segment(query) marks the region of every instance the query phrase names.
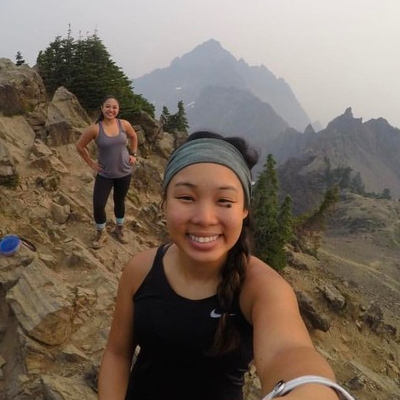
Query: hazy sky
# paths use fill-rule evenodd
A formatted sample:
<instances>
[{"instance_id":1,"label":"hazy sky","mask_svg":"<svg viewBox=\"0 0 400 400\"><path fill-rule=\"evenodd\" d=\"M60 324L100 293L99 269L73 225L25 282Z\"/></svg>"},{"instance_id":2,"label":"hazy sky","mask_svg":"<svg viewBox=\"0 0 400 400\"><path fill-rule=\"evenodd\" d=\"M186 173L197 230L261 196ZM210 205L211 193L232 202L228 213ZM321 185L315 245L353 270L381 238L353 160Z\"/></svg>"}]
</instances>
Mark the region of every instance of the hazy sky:
<instances>
[{"instance_id":1,"label":"hazy sky","mask_svg":"<svg viewBox=\"0 0 400 400\"><path fill-rule=\"evenodd\" d=\"M351 105L355 117L362 117L364 122L372 118L384 117L392 125L400 128L400 0L140 0L0 0L0 56L15 60L16 51L20 51L30 66L34 65L39 50L44 50L58 35L65 36L70 23L73 38L97 31L112 57L130 79L138 77L157 68L167 67L174 58L190 51L198 45L212 38L218 40L222 46L237 58L242 58L250 65L265 65L275 76L283 78L290 86L312 121L318 120L323 125L344 112Z\"/></svg>"}]
</instances>

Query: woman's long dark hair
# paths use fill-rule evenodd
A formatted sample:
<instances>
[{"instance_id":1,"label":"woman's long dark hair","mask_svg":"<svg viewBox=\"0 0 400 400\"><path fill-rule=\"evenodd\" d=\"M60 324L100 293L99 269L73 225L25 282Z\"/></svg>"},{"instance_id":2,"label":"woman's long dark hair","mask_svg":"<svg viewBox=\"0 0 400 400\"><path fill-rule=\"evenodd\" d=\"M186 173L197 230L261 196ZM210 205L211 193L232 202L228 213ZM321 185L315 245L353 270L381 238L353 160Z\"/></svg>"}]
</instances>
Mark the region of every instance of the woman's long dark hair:
<instances>
[{"instance_id":1,"label":"woman's long dark hair","mask_svg":"<svg viewBox=\"0 0 400 400\"><path fill-rule=\"evenodd\" d=\"M230 352L238 348L240 341L240 334L231 317L232 308L234 304L234 301L238 301L240 292L245 278L248 259L250 255L251 244L250 231L250 204L244 204L249 213L244 220L240 235L236 243L228 252L227 259L221 271L221 280L217 288L217 298L220 310L222 315L219 320L213 343L206 354L213 356L219 356ZM192 134L188 137L188 141L195 140L201 138L215 138L227 141L235 147L242 155L250 170L257 162L259 157L256 151L250 148L247 142L242 137L224 137L216 133L205 131L200 131Z\"/></svg>"},{"instance_id":2,"label":"woman's long dark hair","mask_svg":"<svg viewBox=\"0 0 400 400\"><path fill-rule=\"evenodd\" d=\"M115 96L111 95L107 95L102 99L101 104L101 108L104 105L107 100L112 99L116 100L118 103L119 106L119 101ZM101 111L95 122L96 123L97 123L104 120L104 115L102 111Z\"/></svg>"}]
</instances>

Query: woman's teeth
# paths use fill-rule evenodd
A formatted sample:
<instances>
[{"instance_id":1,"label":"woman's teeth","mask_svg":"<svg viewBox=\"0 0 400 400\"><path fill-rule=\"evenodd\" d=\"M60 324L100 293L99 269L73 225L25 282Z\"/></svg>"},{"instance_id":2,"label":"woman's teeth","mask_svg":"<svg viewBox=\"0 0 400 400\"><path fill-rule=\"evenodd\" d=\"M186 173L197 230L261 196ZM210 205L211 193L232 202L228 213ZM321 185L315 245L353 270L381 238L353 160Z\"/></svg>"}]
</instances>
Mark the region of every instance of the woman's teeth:
<instances>
[{"instance_id":1,"label":"woman's teeth","mask_svg":"<svg viewBox=\"0 0 400 400\"><path fill-rule=\"evenodd\" d=\"M202 237L191 235L189 235L190 239L196 242L201 243L208 243L217 240L218 236L219 235L210 236L206 237L200 236Z\"/></svg>"}]
</instances>

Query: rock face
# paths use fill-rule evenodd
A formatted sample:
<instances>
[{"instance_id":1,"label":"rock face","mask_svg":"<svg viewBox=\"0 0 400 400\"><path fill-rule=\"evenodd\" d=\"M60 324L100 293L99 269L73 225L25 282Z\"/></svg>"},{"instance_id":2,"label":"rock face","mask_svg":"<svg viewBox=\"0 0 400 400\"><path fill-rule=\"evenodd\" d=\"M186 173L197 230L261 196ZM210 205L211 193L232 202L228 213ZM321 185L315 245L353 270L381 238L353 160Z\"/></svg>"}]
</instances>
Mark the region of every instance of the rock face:
<instances>
[{"instance_id":1,"label":"rock face","mask_svg":"<svg viewBox=\"0 0 400 400\"><path fill-rule=\"evenodd\" d=\"M0 111L0 175L11 181L15 177L15 185L4 185L0 179L0 234L15 233L25 240L19 251L11 257L0 256L0 398L7 400L47 399L62 400L96 400L97 372L108 334L115 301L118 279L125 264L134 253L166 240L163 217L159 208L162 171L167 156L185 135L173 135L163 132L158 122L139 112L133 125L140 135L139 162L135 169L127 200L126 233L130 244L123 246L112 236L112 201L107 206L109 240L107 246L96 251L88 247L93 231L91 198L94 179L90 170L77 154L74 143L79 134L90 122L72 94L61 87L50 102L40 100L44 89L37 74L27 67L19 69L10 62L1 60L0 87L14 93L15 102ZM332 362L340 381L353 391L357 398L368 400L400 399L399 386L400 342L397 322L387 319L387 310L378 304L364 304L349 284L327 277L320 262L312 257L291 251L290 264L284 274L295 286L302 311L318 349ZM259 400L261 394L254 367L252 367L245 390L246 400ZM33 80L22 85L37 89L28 92L17 85L22 74ZM29 104L29 109L14 114L20 104ZM41 110L36 119L31 119L35 110Z\"/></svg>"},{"instance_id":2,"label":"rock face","mask_svg":"<svg viewBox=\"0 0 400 400\"><path fill-rule=\"evenodd\" d=\"M46 94L42 80L35 70L24 65L17 66L8 59L0 58L0 109L3 115L10 116L21 114L31 115L37 113L42 109L46 102Z\"/></svg>"},{"instance_id":3,"label":"rock face","mask_svg":"<svg viewBox=\"0 0 400 400\"><path fill-rule=\"evenodd\" d=\"M89 125L91 122L89 117L85 111L83 110L75 96L64 88L60 87L55 91L52 101L48 104L46 125L45 128L47 133L46 142L50 147L55 147L76 142L81 133L82 129Z\"/></svg>"},{"instance_id":4,"label":"rock face","mask_svg":"<svg viewBox=\"0 0 400 400\"><path fill-rule=\"evenodd\" d=\"M5 299L21 325L22 329L32 338L42 343L49 345L59 345L65 343L72 330L73 303L74 297L73 292L65 286L60 278L52 271L44 265L40 265L41 261L35 261L24 268L17 282L8 292Z\"/></svg>"}]
</instances>

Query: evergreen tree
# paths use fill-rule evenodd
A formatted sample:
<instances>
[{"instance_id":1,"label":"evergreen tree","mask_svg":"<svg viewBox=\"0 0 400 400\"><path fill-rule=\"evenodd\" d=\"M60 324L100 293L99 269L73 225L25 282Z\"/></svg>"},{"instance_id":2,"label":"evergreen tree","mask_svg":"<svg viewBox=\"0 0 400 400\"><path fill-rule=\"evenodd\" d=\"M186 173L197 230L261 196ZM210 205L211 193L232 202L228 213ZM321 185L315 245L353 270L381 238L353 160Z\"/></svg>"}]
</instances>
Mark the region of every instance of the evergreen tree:
<instances>
[{"instance_id":1,"label":"evergreen tree","mask_svg":"<svg viewBox=\"0 0 400 400\"><path fill-rule=\"evenodd\" d=\"M19 66L25 64L25 61L20 51L19 50L16 54L15 58L16 60L16 65Z\"/></svg>"},{"instance_id":2,"label":"evergreen tree","mask_svg":"<svg viewBox=\"0 0 400 400\"><path fill-rule=\"evenodd\" d=\"M359 172L357 172L355 176L352 178L351 183L351 190L356 193L361 195L365 195L366 193L365 189L365 185L362 180L361 176Z\"/></svg>"},{"instance_id":3,"label":"evergreen tree","mask_svg":"<svg viewBox=\"0 0 400 400\"><path fill-rule=\"evenodd\" d=\"M283 269L286 264L286 253L284 247L291 239L292 233L292 199L288 196L279 208L278 201L278 193L279 187L277 175L275 167L276 163L271 153L267 158L266 162L262 171L259 175L254 188L252 203L252 207L254 219L254 240L255 254L261 259L277 270Z\"/></svg>"},{"instance_id":4,"label":"evergreen tree","mask_svg":"<svg viewBox=\"0 0 400 400\"><path fill-rule=\"evenodd\" d=\"M326 230L326 224L328 219L334 210L334 206L339 199L339 189L338 185L336 185L326 191L323 199L318 208L310 214L306 214L299 217L294 224L295 236L295 244L300 250L310 252L315 255L320 245L324 231Z\"/></svg>"},{"instance_id":5,"label":"evergreen tree","mask_svg":"<svg viewBox=\"0 0 400 400\"><path fill-rule=\"evenodd\" d=\"M326 166L324 173L324 176L327 187L332 187L337 184L341 189L349 189L351 186L351 176L352 168L348 167L340 166L332 170L330 159L325 155L324 159Z\"/></svg>"},{"instance_id":6,"label":"evergreen tree","mask_svg":"<svg viewBox=\"0 0 400 400\"><path fill-rule=\"evenodd\" d=\"M61 66L63 58L61 53L62 53L61 37L57 36L53 42L49 46L45 51L40 51L37 60L37 64L39 68L39 73L41 76L45 85L47 92L52 96L57 88L62 85L62 81L60 78L62 74L60 71L64 68Z\"/></svg>"},{"instance_id":7,"label":"evergreen tree","mask_svg":"<svg viewBox=\"0 0 400 400\"><path fill-rule=\"evenodd\" d=\"M391 199L390 189L386 188L384 188L380 196L379 197L383 199Z\"/></svg>"},{"instance_id":8,"label":"evergreen tree","mask_svg":"<svg viewBox=\"0 0 400 400\"><path fill-rule=\"evenodd\" d=\"M187 130L189 126L187 121L186 114L183 101L179 101L177 105L178 109L177 113L171 115L167 107L165 106L163 107L162 112L160 119L163 124L164 130L168 132L183 132L187 133Z\"/></svg>"},{"instance_id":9,"label":"evergreen tree","mask_svg":"<svg viewBox=\"0 0 400 400\"><path fill-rule=\"evenodd\" d=\"M163 105L162 112L159 119L165 131L169 131L168 127L168 123L170 119L171 115L167 107Z\"/></svg>"},{"instance_id":10,"label":"evergreen tree","mask_svg":"<svg viewBox=\"0 0 400 400\"><path fill-rule=\"evenodd\" d=\"M72 38L70 28L67 38L63 39L58 36L45 50L40 52L37 59L37 64L48 93L52 95L58 87L63 86L76 95L83 107L89 112L97 110L102 99L107 95L114 95L120 101L120 117L128 119L135 111L142 110L154 117L154 106L141 96L133 93L132 88L132 83L111 58L109 53L99 37L95 34L76 41Z\"/></svg>"},{"instance_id":11,"label":"evergreen tree","mask_svg":"<svg viewBox=\"0 0 400 400\"><path fill-rule=\"evenodd\" d=\"M178 102L178 111L176 115L176 128L178 131L187 133L187 130L189 127L187 119L183 101L182 100Z\"/></svg>"},{"instance_id":12,"label":"evergreen tree","mask_svg":"<svg viewBox=\"0 0 400 400\"><path fill-rule=\"evenodd\" d=\"M293 226L294 220L293 216L292 209L293 202L291 196L286 196L286 197L280 207L278 217L278 222L280 238L282 243L287 244L292 240L293 236Z\"/></svg>"}]
</instances>

